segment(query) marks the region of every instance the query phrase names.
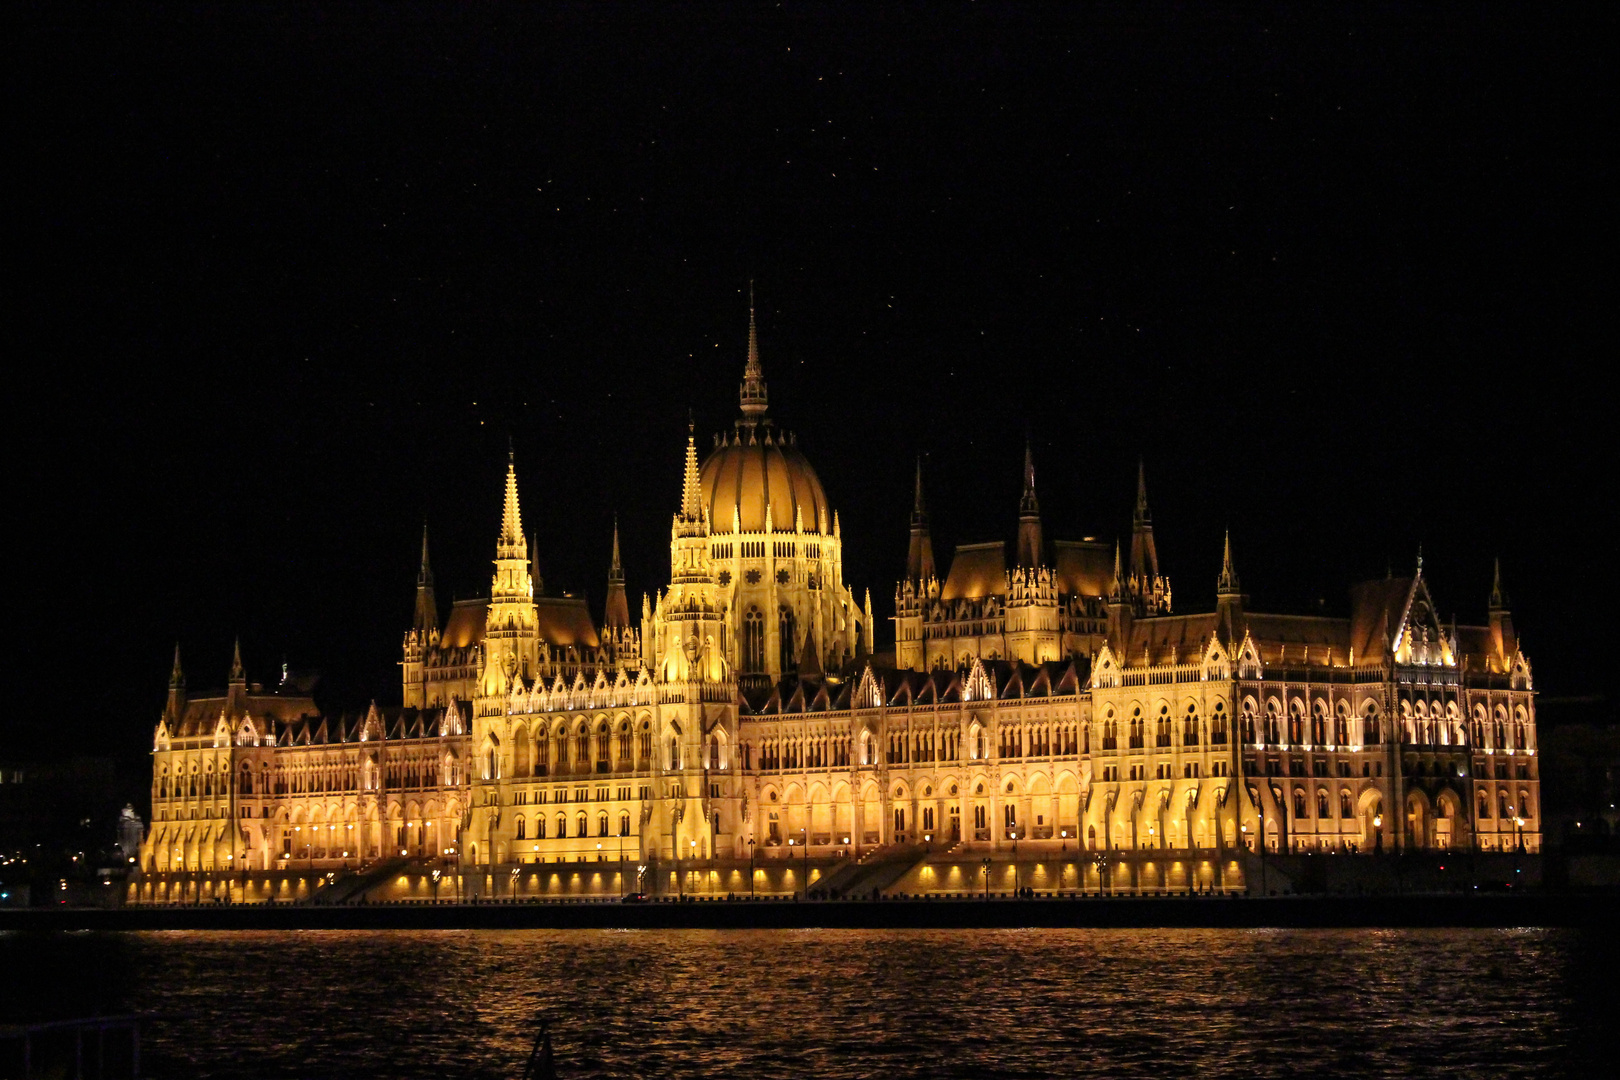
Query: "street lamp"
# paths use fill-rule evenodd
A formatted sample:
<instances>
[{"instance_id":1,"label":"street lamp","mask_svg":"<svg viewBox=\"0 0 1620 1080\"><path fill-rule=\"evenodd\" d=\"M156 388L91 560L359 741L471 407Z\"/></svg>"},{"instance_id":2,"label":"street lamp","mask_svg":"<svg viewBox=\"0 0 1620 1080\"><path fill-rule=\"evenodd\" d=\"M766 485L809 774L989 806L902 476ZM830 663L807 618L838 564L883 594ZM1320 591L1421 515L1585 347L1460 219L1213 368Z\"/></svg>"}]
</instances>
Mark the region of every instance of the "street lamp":
<instances>
[{"instance_id":1,"label":"street lamp","mask_svg":"<svg viewBox=\"0 0 1620 1080\"><path fill-rule=\"evenodd\" d=\"M755 899L755 871L754 867L755 847L756 840L751 836L747 841L750 858L750 899Z\"/></svg>"},{"instance_id":2,"label":"street lamp","mask_svg":"<svg viewBox=\"0 0 1620 1080\"><path fill-rule=\"evenodd\" d=\"M1014 895L1015 899L1021 897L1018 849L1018 834L1016 830L1011 830L1009 835L1013 842L1014 852L1015 888Z\"/></svg>"},{"instance_id":3,"label":"street lamp","mask_svg":"<svg viewBox=\"0 0 1620 1080\"><path fill-rule=\"evenodd\" d=\"M695 848L696 844L695 838L689 841L690 849L690 853L689 864L695 862L696 856Z\"/></svg>"},{"instance_id":4,"label":"street lamp","mask_svg":"<svg viewBox=\"0 0 1620 1080\"><path fill-rule=\"evenodd\" d=\"M808 891L809 881L808 858L808 850L809 846L807 829L802 830L804 838L803 844L804 856L804 898L807 902L809 898Z\"/></svg>"}]
</instances>

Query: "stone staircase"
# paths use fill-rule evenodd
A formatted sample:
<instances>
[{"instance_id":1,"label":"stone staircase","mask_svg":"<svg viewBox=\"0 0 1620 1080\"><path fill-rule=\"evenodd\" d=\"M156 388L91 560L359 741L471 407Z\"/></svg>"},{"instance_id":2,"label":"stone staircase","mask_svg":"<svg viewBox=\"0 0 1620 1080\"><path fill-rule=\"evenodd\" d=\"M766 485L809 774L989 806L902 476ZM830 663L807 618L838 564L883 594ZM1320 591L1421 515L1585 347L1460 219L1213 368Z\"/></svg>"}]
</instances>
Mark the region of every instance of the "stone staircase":
<instances>
[{"instance_id":1,"label":"stone staircase","mask_svg":"<svg viewBox=\"0 0 1620 1080\"><path fill-rule=\"evenodd\" d=\"M360 902L369 890L401 871L409 864L410 860L401 856L374 862L335 880L311 895L307 902L313 906L340 906Z\"/></svg>"},{"instance_id":2,"label":"stone staircase","mask_svg":"<svg viewBox=\"0 0 1620 1080\"><path fill-rule=\"evenodd\" d=\"M872 850L817 882L815 888L834 898L869 898L884 891L902 878L928 856L928 849L922 845L894 845Z\"/></svg>"}]
</instances>

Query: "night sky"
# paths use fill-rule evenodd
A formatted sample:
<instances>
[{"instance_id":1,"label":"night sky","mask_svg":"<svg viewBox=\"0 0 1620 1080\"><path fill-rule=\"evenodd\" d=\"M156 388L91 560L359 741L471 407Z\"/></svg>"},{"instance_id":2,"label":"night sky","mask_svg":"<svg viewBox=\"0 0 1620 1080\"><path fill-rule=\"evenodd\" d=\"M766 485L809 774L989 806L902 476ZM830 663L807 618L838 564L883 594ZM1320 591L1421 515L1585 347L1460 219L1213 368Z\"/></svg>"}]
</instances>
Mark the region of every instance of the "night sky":
<instances>
[{"instance_id":1,"label":"night sky","mask_svg":"<svg viewBox=\"0 0 1620 1080\"><path fill-rule=\"evenodd\" d=\"M922 452L937 549L1014 534L1023 439L1032 439L1049 538L1128 533L1137 457L1145 458L1162 562L1182 611L1211 605L1225 527L1255 608L1343 613L1353 581L1411 570L1420 544L1438 605L1464 622L1483 621L1493 555L1500 555L1518 626L1547 698L1605 691L1616 578L1608 370L1614 366L1614 18L1601 8L1387 8L1306 19L1282 9L929 7L858 17L855 7L533 9L186 6L87 9L45 4L7 9L11 583L23 598L7 652L11 698L0 755L111 750L141 767L178 639L193 689L222 686L236 633L252 679L273 682L281 664L320 669L328 708L397 702L399 640L411 614L420 529L428 522L441 602L487 591L509 438L548 585L602 600L613 513L619 513L632 602L664 583L689 409L703 446L735 417L752 275L773 418L798 434L843 521L846 578L887 616L903 561L915 455Z\"/></svg>"}]
</instances>

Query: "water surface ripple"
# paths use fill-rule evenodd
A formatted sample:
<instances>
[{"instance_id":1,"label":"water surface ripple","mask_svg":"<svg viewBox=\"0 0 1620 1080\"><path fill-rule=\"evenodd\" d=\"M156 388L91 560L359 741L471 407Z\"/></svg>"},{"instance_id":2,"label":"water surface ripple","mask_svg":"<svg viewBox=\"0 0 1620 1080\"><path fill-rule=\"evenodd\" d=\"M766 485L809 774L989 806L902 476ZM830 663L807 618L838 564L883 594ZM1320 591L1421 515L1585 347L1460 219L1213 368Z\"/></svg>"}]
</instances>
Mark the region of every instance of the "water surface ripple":
<instances>
[{"instance_id":1,"label":"water surface ripple","mask_svg":"<svg viewBox=\"0 0 1620 1080\"><path fill-rule=\"evenodd\" d=\"M158 1077L515 1077L521 1072L539 1013L552 1017L562 1077L1030 1078L1035 1077L1537 1076L1584 1076L1615 1019L1611 953L1575 931L1196 930L570 931L303 931L0 935L0 957L9 975L0 998L4 1018L132 1011L172 1014L147 1035L147 1072Z\"/></svg>"}]
</instances>

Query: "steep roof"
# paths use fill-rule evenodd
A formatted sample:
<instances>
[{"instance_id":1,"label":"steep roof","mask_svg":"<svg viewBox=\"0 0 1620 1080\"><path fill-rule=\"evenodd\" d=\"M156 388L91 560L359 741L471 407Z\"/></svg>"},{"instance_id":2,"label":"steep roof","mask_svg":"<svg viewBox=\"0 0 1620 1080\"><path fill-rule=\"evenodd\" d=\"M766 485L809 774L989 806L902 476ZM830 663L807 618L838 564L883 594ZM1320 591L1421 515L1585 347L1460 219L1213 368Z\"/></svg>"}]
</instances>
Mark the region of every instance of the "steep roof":
<instances>
[{"instance_id":1,"label":"steep roof","mask_svg":"<svg viewBox=\"0 0 1620 1080\"><path fill-rule=\"evenodd\" d=\"M995 542L958 545L948 575L941 592L942 599L978 598L1005 593L1006 587L1005 542Z\"/></svg>"},{"instance_id":2,"label":"steep roof","mask_svg":"<svg viewBox=\"0 0 1620 1080\"><path fill-rule=\"evenodd\" d=\"M1065 541L1057 540L1052 542L1055 569L1060 591L1069 595L1106 596L1111 588L1113 577L1112 553L1109 545L1095 541Z\"/></svg>"}]
</instances>

